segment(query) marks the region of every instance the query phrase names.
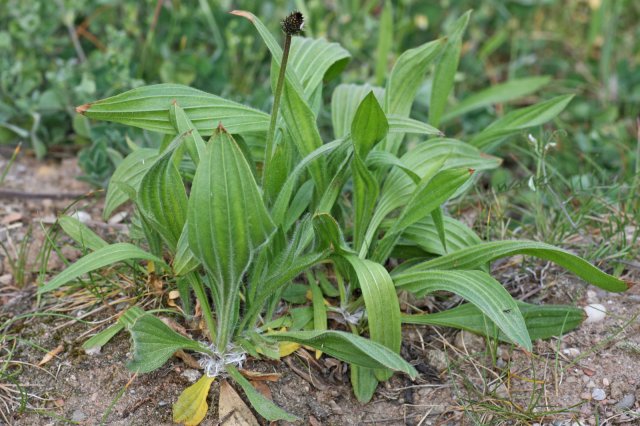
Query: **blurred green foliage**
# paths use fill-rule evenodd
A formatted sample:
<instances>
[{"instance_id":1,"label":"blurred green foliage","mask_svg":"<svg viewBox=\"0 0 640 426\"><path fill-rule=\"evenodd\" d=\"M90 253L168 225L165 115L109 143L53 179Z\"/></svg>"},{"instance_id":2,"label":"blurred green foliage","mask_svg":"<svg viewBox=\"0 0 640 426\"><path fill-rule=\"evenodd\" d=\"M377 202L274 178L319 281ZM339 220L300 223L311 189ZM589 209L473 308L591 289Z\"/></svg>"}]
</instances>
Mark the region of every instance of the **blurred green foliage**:
<instances>
[{"instance_id":1,"label":"blurred green foliage","mask_svg":"<svg viewBox=\"0 0 640 426\"><path fill-rule=\"evenodd\" d=\"M278 21L291 9L298 8L307 16L306 35L323 36L340 43L354 55L343 82L369 82L382 85L385 72L398 53L437 37L465 10L474 8L462 54L453 103L491 85L517 77L548 75L555 81L541 95L574 93L578 95L555 126L566 130L550 162L561 168L562 174L582 181L597 181L614 175L627 178L635 173L635 118L640 112L640 54L637 41L640 37L640 4L632 0L459 1L443 0L428 2L413 0L386 1L391 7L385 10L385 0L308 0L271 1L249 0L62 0L40 1L4 0L0 12L0 145L27 141L40 157L61 143L82 149L79 160L86 174L85 179L98 186L105 186L114 167L127 151L126 135L139 145L159 144L151 136L114 125L94 124L75 113L75 106L146 84L162 82L182 83L268 110L271 100L267 51L247 23L226 13L233 9L249 9L276 30ZM465 134L472 134L509 109L507 104L478 110L447 123L442 130L463 140ZM427 120L430 83L427 79L412 115ZM527 147L524 137L513 143L526 155ZM328 111L319 118L328 121ZM513 144L504 149L515 152Z\"/></svg>"}]
</instances>

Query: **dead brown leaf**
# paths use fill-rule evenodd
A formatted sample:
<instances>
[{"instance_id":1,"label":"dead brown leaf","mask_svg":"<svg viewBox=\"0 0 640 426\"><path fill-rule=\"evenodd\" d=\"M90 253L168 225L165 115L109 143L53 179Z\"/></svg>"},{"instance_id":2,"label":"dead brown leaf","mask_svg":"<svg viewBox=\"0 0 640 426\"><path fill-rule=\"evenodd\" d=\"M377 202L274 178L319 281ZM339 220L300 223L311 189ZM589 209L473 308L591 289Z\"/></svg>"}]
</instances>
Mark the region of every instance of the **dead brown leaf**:
<instances>
[{"instance_id":1,"label":"dead brown leaf","mask_svg":"<svg viewBox=\"0 0 640 426\"><path fill-rule=\"evenodd\" d=\"M219 421L221 425L230 426L259 426L259 423L251 411L233 388L229 385L227 381L223 380L220 387L219 404Z\"/></svg>"},{"instance_id":2,"label":"dead brown leaf","mask_svg":"<svg viewBox=\"0 0 640 426\"><path fill-rule=\"evenodd\" d=\"M38 366L42 366L50 361L56 356L62 352L64 348L64 344L61 344L55 348L47 353L45 355L42 359L38 364Z\"/></svg>"},{"instance_id":3,"label":"dead brown leaf","mask_svg":"<svg viewBox=\"0 0 640 426\"><path fill-rule=\"evenodd\" d=\"M240 373L246 378L252 381L269 381L274 382L278 381L281 377L281 373L265 373L253 371L243 369L239 369Z\"/></svg>"}]
</instances>

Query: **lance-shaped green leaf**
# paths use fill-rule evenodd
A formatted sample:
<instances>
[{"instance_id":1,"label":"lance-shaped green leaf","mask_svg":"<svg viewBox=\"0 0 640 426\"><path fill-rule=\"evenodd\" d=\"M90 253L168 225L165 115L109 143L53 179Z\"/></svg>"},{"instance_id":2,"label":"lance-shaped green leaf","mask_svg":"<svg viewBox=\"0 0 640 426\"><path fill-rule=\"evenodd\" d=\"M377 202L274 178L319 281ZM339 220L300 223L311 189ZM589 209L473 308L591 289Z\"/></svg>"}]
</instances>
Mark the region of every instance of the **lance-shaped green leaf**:
<instances>
[{"instance_id":1,"label":"lance-shaped green leaf","mask_svg":"<svg viewBox=\"0 0 640 426\"><path fill-rule=\"evenodd\" d=\"M393 277L396 288L409 291L420 297L428 293L439 291L448 291L456 294L473 304L492 320L505 334L510 340L526 349L531 351L531 341L523 318L515 301L499 282L483 271L456 271L428 270L426 271L404 271Z\"/></svg>"},{"instance_id":2,"label":"lance-shaped green leaf","mask_svg":"<svg viewBox=\"0 0 640 426\"><path fill-rule=\"evenodd\" d=\"M504 83L495 85L467 97L449 109L442 117L441 121L445 122L469 112L495 104L508 102L530 94L534 92L549 83L551 77L545 76L539 76L516 79L512 79Z\"/></svg>"},{"instance_id":3,"label":"lance-shaped green leaf","mask_svg":"<svg viewBox=\"0 0 640 426\"><path fill-rule=\"evenodd\" d=\"M546 339L556 336L560 336L578 327L585 318L584 310L573 306L551 305L535 305L522 302L517 302L518 307L523 316L531 340ZM468 303L448 310L432 314L402 315L402 322L406 324L415 324L450 327L465 330L492 338L497 338L506 342L512 342L509 338L497 328L494 322L485 315L473 304Z\"/></svg>"},{"instance_id":4,"label":"lance-shaped green leaf","mask_svg":"<svg viewBox=\"0 0 640 426\"><path fill-rule=\"evenodd\" d=\"M379 187L377 179L368 169L358 153L354 152L354 156L351 164L353 180L353 205L354 215L353 246L355 250L359 250L364 242L365 234L371 220L375 207L379 192Z\"/></svg>"},{"instance_id":5,"label":"lance-shaped green leaf","mask_svg":"<svg viewBox=\"0 0 640 426\"><path fill-rule=\"evenodd\" d=\"M551 261L569 270L587 282L609 291L620 292L627 290L629 285L622 280L605 273L581 258L565 250L544 243L524 240L511 240L507 241L484 242L470 247L463 248L459 250L423 263L408 268L405 272L435 269L476 269L487 263L500 258L521 254L528 255Z\"/></svg>"},{"instance_id":6,"label":"lance-shaped green leaf","mask_svg":"<svg viewBox=\"0 0 640 426\"><path fill-rule=\"evenodd\" d=\"M181 175L174 162L174 156L175 150L170 147L155 162L147 171L143 177L138 191L137 204L145 218L158 232L167 244L172 253L176 252L178 241L183 230L186 218L188 198ZM185 142L180 138L179 143Z\"/></svg>"},{"instance_id":7,"label":"lance-shaped green leaf","mask_svg":"<svg viewBox=\"0 0 640 426\"><path fill-rule=\"evenodd\" d=\"M145 373L150 372L162 366L177 350L186 349L205 353L209 351L198 342L188 338L174 331L157 317L149 314L145 314L137 319L129 329L132 337L133 347L133 359L128 363L127 367L131 370L140 373Z\"/></svg>"},{"instance_id":8,"label":"lance-shaped green leaf","mask_svg":"<svg viewBox=\"0 0 640 426\"><path fill-rule=\"evenodd\" d=\"M106 246L108 246L108 243L76 218L68 216L62 216L58 218L58 222L62 228L70 237L83 246L92 250L97 250Z\"/></svg>"},{"instance_id":9,"label":"lance-shaped green leaf","mask_svg":"<svg viewBox=\"0 0 640 426\"><path fill-rule=\"evenodd\" d=\"M359 402L366 403L370 401L379 383L374 373L375 370L357 365L351 363L350 368L350 378L354 394Z\"/></svg>"},{"instance_id":10,"label":"lance-shaped green leaf","mask_svg":"<svg viewBox=\"0 0 640 426\"><path fill-rule=\"evenodd\" d=\"M263 112L241 104L186 86L174 84L159 84L140 87L115 96L77 107L76 111L85 115L90 118L120 123L144 129L167 134L175 134L175 129L170 120L169 111L176 101L184 110L201 135L211 135L220 121L229 132L235 133L252 132L263 132L267 130L269 123L269 115Z\"/></svg>"},{"instance_id":11,"label":"lance-shaped green leaf","mask_svg":"<svg viewBox=\"0 0 640 426\"><path fill-rule=\"evenodd\" d=\"M67 268L46 284L38 289L38 294L42 294L54 290L67 283L89 272L99 269L117 262L138 259L149 260L154 262L159 266L168 267L163 260L142 250L131 244L127 243L115 243L101 248L81 258Z\"/></svg>"},{"instance_id":12,"label":"lance-shaped green leaf","mask_svg":"<svg viewBox=\"0 0 640 426\"><path fill-rule=\"evenodd\" d=\"M254 386L232 365L227 365L226 368L227 373L241 386L251 405L260 415L269 421L274 422L280 420L284 420L290 422L294 422L299 419L295 416L285 411L277 406L270 400L266 398L263 394L256 390Z\"/></svg>"},{"instance_id":13,"label":"lance-shaped green leaf","mask_svg":"<svg viewBox=\"0 0 640 426\"><path fill-rule=\"evenodd\" d=\"M300 93L289 83L285 81L281 107L282 115L287 126L287 130L291 136L292 141L294 142L300 156L305 157L323 145L322 140L316 122L316 118L313 112ZM314 180L318 192L322 193L326 186L326 182L328 178L325 174L326 169L325 162L323 157L319 157L309 165L309 172Z\"/></svg>"},{"instance_id":14,"label":"lance-shaped green leaf","mask_svg":"<svg viewBox=\"0 0 640 426\"><path fill-rule=\"evenodd\" d=\"M454 79L458 67L462 46L462 38L470 17L472 11L468 11L455 22L451 32L448 36L444 50L436 65L433 78L432 89L429 108L429 123L435 127L440 125L442 115L446 107L448 99L453 87Z\"/></svg>"},{"instance_id":15,"label":"lance-shaped green leaf","mask_svg":"<svg viewBox=\"0 0 640 426\"><path fill-rule=\"evenodd\" d=\"M258 248L267 241L274 231L275 227L263 203L261 195L252 173L240 148L224 128L220 127L214 134L208 143L206 155L201 160L195 175L189 200L187 227L189 245L196 258L205 266L214 287L215 305L218 311L218 344L226 346L236 325L239 291L243 276Z\"/></svg>"},{"instance_id":16,"label":"lance-shaped green leaf","mask_svg":"<svg viewBox=\"0 0 640 426\"><path fill-rule=\"evenodd\" d=\"M386 269L380 264L365 259L361 259L354 255L347 254L343 257L349 262L355 273L365 302L370 336L372 340L385 346L398 354L400 350L401 338L400 308L394 284ZM375 374L378 380L384 381L388 379L392 373L384 370L377 370Z\"/></svg>"},{"instance_id":17,"label":"lance-shaped green leaf","mask_svg":"<svg viewBox=\"0 0 640 426\"><path fill-rule=\"evenodd\" d=\"M403 359L396 353L384 346L365 338L349 333L330 330L325 331L294 331L273 333L268 336L274 340L299 343L322 351L340 360L350 363L370 368L388 368L395 371L404 372L414 379L418 374L414 367Z\"/></svg>"},{"instance_id":18,"label":"lance-shaped green leaf","mask_svg":"<svg viewBox=\"0 0 640 426\"><path fill-rule=\"evenodd\" d=\"M441 39L426 43L416 48L408 50L401 54L394 65L386 84L384 109L387 114L403 117L408 117L417 92L424 79L425 74L430 64L438 55L445 44L445 39ZM392 134L386 138L382 149L397 155L403 134Z\"/></svg>"},{"instance_id":19,"label":"lance-shaped green leaf","mask_svg":"<svg viewBox=\"0 0 640 426\"><path fill-rule=\"evenodd\" d=\"M141 181L147 170L153 165L158 153L158 149L143 148L131 152L117 167L112 176L108 187L103 214L104 219L108 219L118 207L130 199L130 194L127 193L120 184L122 183L133 189L133 193L137 193Z\"/></svg>"},{"instance_id":20,"label":"lance-shaped green leaf","mask_svg":"<svg viewBox=\"0 0 640 426\"><path fill-rule=\"evenodd\" d=\"M390 129L385 115L372 90L362 101L355 113L351 127L351 136L357 153L363 158L365 158L374 145L385 137Z\"/></svg>"},{"instance_id":21,"label":"lance-shaped green leaf","mask_svg":"<svg viewBox=\"0 0 640 426\"><path fill-rule=\"evenodd\" d=\"M275 228L264 205L257 185L246 161L235 141L223 128L219 128L208 143L207 152L196 172L189 201L188 220L188 240L192 251L219 283L234 283L240 280L251 259L253 252L269 238Z\"/></svg>"},{"instance_id":22,"label":"lance-shaped green leaf","mask_svg":"<svg viewBox=\"0 0 640 426\"><path fill-rule=\"evenodd\" d=\"M376 52L375 80L378 85L382 84L387 73L388 57L390 51L393 43L393 6L391 0L386 0L383 7L382 12L379 19L380 25L378 33L378 40Z\"/></svg>"},{"instance_id":23,"label":"lance-shaped green leaf","mask_svg":"<svg viewBox=\"0 0 640 426\"><path fill-rule=\"evenodd\" d=\"M102 347L107 343L119 332L124 329L124 325L118 322L103 330L86 341L82 346L85 350L98 347Z\"/></svg>"},{"instance_id":24,"label":"lance-shaped green leaf","mask_svg":"<svg viewBox=\"0 0 640 426\"><path fill-rule=\"evenodd\" d=\"M332 94L331 105L331 112L334 135L337 139L343 138L349 134L355 113L364 98L372 91L379 103L384 101L384 89L366 84L362 85L350 84L340 84L334 90Z\"/></svg>"},{"instance_id":25,"label":"lance-shaped green leaf","mask_svg":"<svg viewBox=\"0 0 640 426\"><path fill-rule=\"evenodd\" d=\"M508 136L519 132L525 129L541 125L553 119L563 111L572 99L574 95L561 95L525 108L521 108L511 112L494 122L470 140L469 143L481 149L494 148Z\"/></svg>"}]
</instances>

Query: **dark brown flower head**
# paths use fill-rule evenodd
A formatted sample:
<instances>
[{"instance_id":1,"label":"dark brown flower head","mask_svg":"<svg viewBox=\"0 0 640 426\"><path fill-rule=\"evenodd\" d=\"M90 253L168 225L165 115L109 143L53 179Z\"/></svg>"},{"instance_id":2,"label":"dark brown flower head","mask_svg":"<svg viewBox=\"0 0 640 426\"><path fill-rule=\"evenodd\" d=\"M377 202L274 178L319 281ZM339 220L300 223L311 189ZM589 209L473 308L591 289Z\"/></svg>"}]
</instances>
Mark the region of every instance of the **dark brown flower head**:
<instances>
[{"instance_id":1,"label":"dark brown flower head","mask_svg":"<svg viewBox=\"0 0 640 426\"><path fill-rule=\"evenodd\" d=\"M298 11L295 11L290 14L282 21L281 26L283 31L288 35L295 35L299 34L302 30L304 25L304 17L302 13Z\"/></svg>"}]
</instances>

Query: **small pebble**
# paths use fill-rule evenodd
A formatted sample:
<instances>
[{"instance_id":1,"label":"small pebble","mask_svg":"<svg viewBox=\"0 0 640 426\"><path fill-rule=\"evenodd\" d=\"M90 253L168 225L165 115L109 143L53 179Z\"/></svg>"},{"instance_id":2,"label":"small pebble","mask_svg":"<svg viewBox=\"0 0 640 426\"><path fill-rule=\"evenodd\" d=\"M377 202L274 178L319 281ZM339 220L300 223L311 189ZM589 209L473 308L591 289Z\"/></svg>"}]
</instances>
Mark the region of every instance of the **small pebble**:
<instances>
[{"instance_id":1,"label":"small pebble","mask_svg":"<svg viewBox=\"0 0 640 426\"><path fill-rule=\"evenodd\" d=\"M71 419L74 422L80 423L87 419L87 415L80 410L75 410L72 414Z\"/></svg>"},{"instance_id":2,"label":"small pebble","mask_svg":"<svg viewBox=\"0 0 640 426\"><path fill-rule=\"evenodd\" d=\"M610 385L610 381L606 378L603 378L602 382L605 387L609 386Z\"/></svg>"},{"instance_id":3,"label":"small pebble","mask_svg":"<svg viewBox=\"0 0 640 426\"><path fill-rule=\"evenodd\" d=\"M599 300L596 292L592 290L588 290L586 295L587 297L587 302L590 304L599 302Z\"/></svg>"},{"instance_id":4,"label":"small pebble","mask_svg":"<svg viewBox=\"0 0 640 426\"><path fill-rule=\"evenodd\" d=\"M595 323L600 322L605 319L606 313L606 309L603 305L599 304L590 304L585 307L584 310L587 316L585 323Z\"/></svg>"},{"instance_id":5,"label":"small pebble","mask_svg":"<svg viewBox=\"0 0 640 426\"><path fill-rule=\"evenodd\" d=\"M89 348L85 349L85 353L90 356L95 356L100 354L101 352L102 347L100 346L96 346Z\"/></svg>"},{"instance_id":6,"label":"small pebble","mask_svg":"<svg viewBox=\"0 0 640 426\"><path fill-rule=\"evenodd\" d=\"M591 394L587 392L584 392L580 394L580 399L585 400L591 400Z\"/></svg>"},{"instance_id":7,"label":"small pebble","mask_svg":"<svg viewBox=\"0 0 640 426\"><path fill-rule=\"evenodd\" d=\"M631 393L629 394L625 394L622 398L615 406L616 409L621 410L631 409L633 406L635 402L635 395Z\"/></svg>"},{"instance_id":8,"label":"small pebble","mask_svg":"<svg viewBox=\"0 0 640 426\"><path fill-rule=\"evenodd\" d=\"M185 377L186 379L192 383L196 382L200 377L201 373L196 370L192 369L185 369L181 374L181 376Z\"/></svg>"},{"instance_id":9,"label":"small pebble","mask_svg":"<svg viewBox=\"0 0 640 426\"><path fill-rule=\"evenodd\" d=\"M82 223L86 223L90 221L91 220L91 216L87 212L81 211L76 211L70 216L73 217Z\"/></svg>"},{"instance_id":10,"label":"small pebble","mask_svg":"<svg viewBox=\"0 0 640 426\"><path fill-rule=\"evenodd\" d=\"M573 359L579 356L580 354L580 350L577 348L567 348L563 350L563 353L569 357L569 358Z\"/></svg>"},{"instance_id":11,"label":"small pebble","mask_svg":"<svg viewBox=\"0 0 640 426\"><path fill-rule=\"evenodd\" d=\"M596 386L596 385L593 381L589 381L587 384L587 388L595 388Z\"/></svg>"},{"instance_id":12,"label":"small pebble","mask_svg":"<svg viewBox=\"0 0 640 426\"><path fill-rule=\"evenodd\" d=\"M593 399L597 401L601 401L605 399L606 398L606 394L604 390L599 388L594 388L591 394L591 395Z\"/></svg>"}]
</instances>

